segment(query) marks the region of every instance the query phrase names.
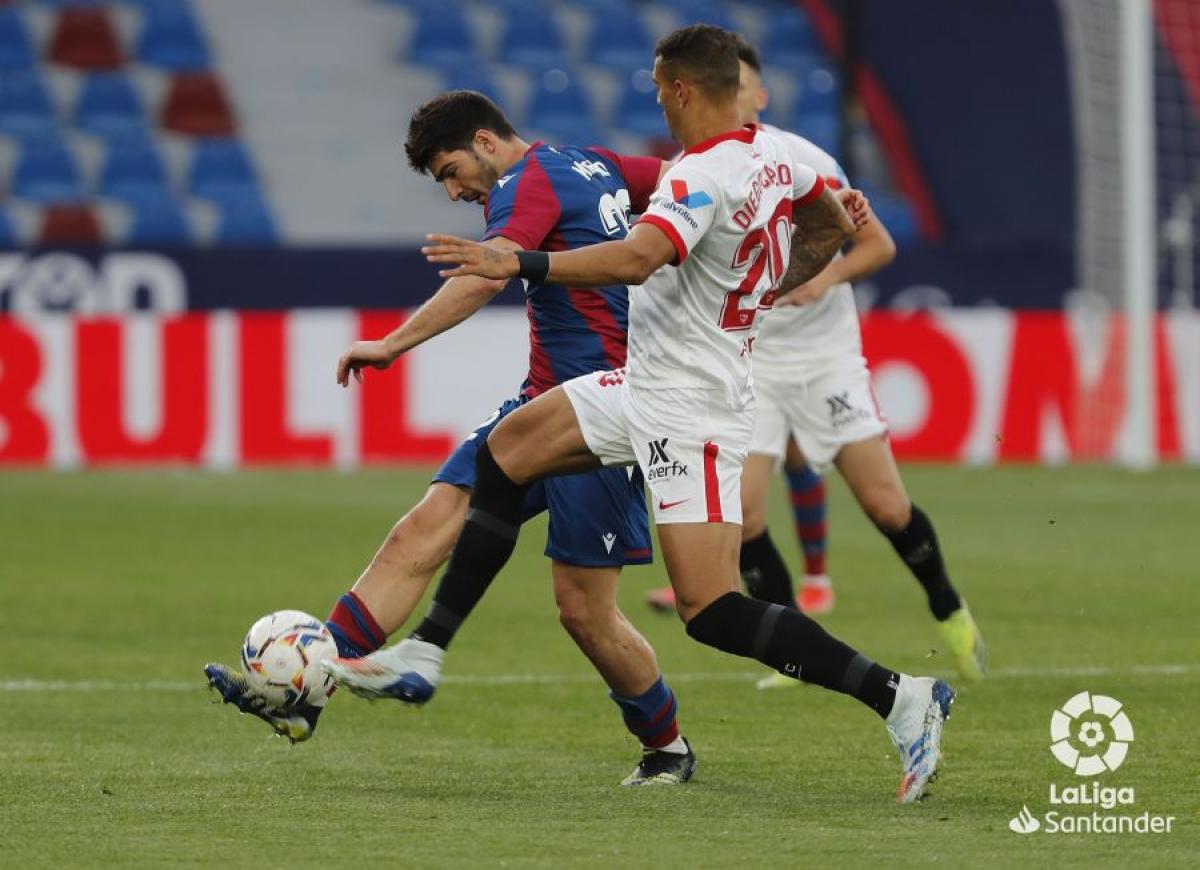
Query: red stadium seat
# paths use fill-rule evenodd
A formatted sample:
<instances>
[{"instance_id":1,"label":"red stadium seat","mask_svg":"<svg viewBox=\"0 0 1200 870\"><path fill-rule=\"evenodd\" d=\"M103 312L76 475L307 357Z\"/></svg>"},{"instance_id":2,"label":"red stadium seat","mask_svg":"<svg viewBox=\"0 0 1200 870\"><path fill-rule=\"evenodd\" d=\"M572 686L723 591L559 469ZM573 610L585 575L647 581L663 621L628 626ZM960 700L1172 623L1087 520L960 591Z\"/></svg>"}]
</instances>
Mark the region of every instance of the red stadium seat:
<instances>
[{"instance_id":1,"label":"red stadium seat","mask_svg":"<svg viewBox=\"0 0 1200 870\"><path fill-rule=\"evenodd\" d=\"M105 9L75 8L63 10L60 14L50 44L48 58L56 63L87 70L103 70L119 68L124 64L124 56L115 30Z\"/></svg>"},{"instance_id":2,"label":"red stadium seat","mask_svg":"<svg viewBox=\"0 0 1200 870\"><path fill-rule=\"evenodd\" d=\"M102 237L100 223L91 208L86 205L58 205L47 207L43 212L41 228L38 237L38 243L48 245L77 245L100 244Z\"/></svg>"},{"instance_id":3,"label":"red stadium seat","mask_svg":"<svg viewBox=\"0 0 1200 870\"><path fill-rule=\"evenodd\" d=\"M235 134L236 124L229 102L219 79L207 71L177 74L172 80L162 113L162 126L170 131L190 136L229 136Z\"/></svg>"}]
</instances>

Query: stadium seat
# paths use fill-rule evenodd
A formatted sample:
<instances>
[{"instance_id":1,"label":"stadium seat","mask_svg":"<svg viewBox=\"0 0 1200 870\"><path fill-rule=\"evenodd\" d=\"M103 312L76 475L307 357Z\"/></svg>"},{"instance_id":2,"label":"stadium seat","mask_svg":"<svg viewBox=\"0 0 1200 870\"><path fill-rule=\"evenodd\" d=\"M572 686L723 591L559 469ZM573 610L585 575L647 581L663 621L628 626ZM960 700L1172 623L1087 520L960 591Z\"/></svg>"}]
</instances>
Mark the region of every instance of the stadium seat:
<instances>
[{"instance_id":1,"label":"stadium seat","mask_svg":"<svg viewBox=\"0 0 1200 870\"><path fill-rule=\"evenodd\" d=\"M28 69L35 63L35 55L20 10L11 8L0 8L0 70Z\"/></svg>"},{"instance_id":2,"label":"stadium seat","mask_svg":"<svg viewBox=\"0 0 1200 870\"><path fill-rule=\"evenodd\" d=\"M154 195L167 190L169 186L165 164L150 138L136 137L114 139L111 143L100 173L98 195L123 200L132 200Z\"/></svg>"},{"instance_id":3,"label":"stadium seat","mask_svg":"<svg viewBox=\"0 0 1200 870\"><path fill-rule=\"evenodd\" d=\"M793 116L791 128L797 133L803 136L836 158L839 158L841 149L839 117L835 114L822 112L814 113L801 112Z\"/></svg>"},{"instance_id":4,"label":"stadium seat","mask_svg":"<svg viewBox=\"0 0 1200 870\"><path fill-rule=\"evenodd\" d=\"M175 75L169 87L162 114L162 124L167 130L185 135L218 137L234 135L236 125L232 111L220 80L208 72L189 72Z\"/></svg>"},{"instance_id":5,"label":"stadium seat","mask_svg":"<svg viewBox=\"0 0 1200 870\"><path fill-rule=\"evenodd\" d=\"M560 69L551 69L542 73L537 80L527 116L528 127L553 135L560 143L582 145L599 143L603 138L596 127L590 106L591 101L577 80L577 76Z\"/></svg>"},{"instance_id":6,"label":"stadium seat","mask_svg":"<svg viewBox=\"0 0 1200 870\"><path fill-rule=\"evenodd\" d=\"M75 126L81 130L106 138L127 135L146 130L146 123L138 96L130 80L123 73L94 73L83 79L75 109L74 118Z\"/></svg>"},{"instance_id":7,"label":"stadium seat","mask_svg":"<svg viewBox=\"0 0 1200 870\"><path fill-rule=\"evenodd\" d=\"M10 249L16 247L18 242L17 234L6 209L0 208L0 249Z\"/></svg>"},{"instance_id":8,"label":"stadium seat","mask_svg":"<svg viewBox=\"0 0 1200 870\"><path fill-rule=\"evenodd\" d=\"M43 136L55 133L58 126L48 90L40 74L32 70L0 72L0 131L19 137L30 136Z\"/></svg>"},{"instance_id":9,"label":"stadium seat","mask_svg":"<svg viewBox=\"0 0 1200 870\"><path fill-rule=\"evenodd\" d=\"M841 93L837 78L832 70L823 65L809 70L800 80L793 99L792 111L793 118L802 114L807 115L825 113L839 114L841 107Z\"/></svg>"},{"instance_id":10,"label":"stadium seat","mask_svg":"<svg viewBox=\"0 0 1200 870\"><path fill-rule=\"evenodd\" d=\"M217 199L242 193L256 193L258 188L257 178L245 147L240 140L233 138L200 139L195 142L190 170L188 176L187 189L192 195Z\"/></svg>"},{"instance_id":11,"label":"stadium seat","mask_svg":"<svg viewBox=\"0 0 1200 870\"><path fill-rule=\"evenodd\" d=\"M449 69L478 63L473 36L463 15L456 4L442 4L435 7L420 7L416 12L417 21L406 59L414 63Z\"/></svg>"},{"instance_id":12,"label":"stadium seat","mask_svg":"<svg viewBox=\"0 0 1200 870\"><path fill-rule=\"evenodd\" d=\"M220 210L216 241L223 244L264 245L277 244L279 240L272 216L266 204L259 195L243 195L223 198L218 202Z\"/></svg>"},{"instance_id":13,"label":"stadium seat","mask_svg":"<svg viewBox=\"0 0 1200 870\"><path fill-rule=\"evenodd\" d=\"M50 205L43 211L41 225L37 236L39 245L95 245L101 243L102 235L100 224L95 214L88 205L80 204Z\"/></svg>"},{"instance_id":14,"label":"stadium seat","mask_svg":"<svg viewBox=\"0 0 1200 870\"><path fill-rule=\"evenodd\" d=\"M562 67L567 64L566 55L557 23L549 10L537 3L531 3L529 9L510 13L504 26L499 48L498 61L514 65L535 68Z\"/></svg>"},{"instance_id":15,"label":"stadium seat","mask_svg":"<svg viewBox=\"0 0 1200 870\"><path fill-rule=\"evenodd\" d=\"M126 239L126 244L139 245L186 245L192 243L192 236L188 222L178 201L167 192L162 195L143 197L131 203L133 217Z\"/></svg>"},{"instance_id":16,"label":"stadium seat","mask_svg":"<svg viewBox=\"0 0 1200 870\"><path fill-rule=\"evenodd\" d=\"M211 63L207 43L199 23L188 5L184 3L156 3L145 6L143 27L137 42L136 57L142 62L168 70L179 71L207 69Z\"/></svg>"},{"instance_id":17,"label":"stadium seat","mask_svg":"<svg viewBox=\"0 0 1200 870\"><path fill-rule=\"evenodd\" d=\"M501 105L505 102L503 94L486 66L472 65L458 68L449 74L446 81L446 90L472 90L482 93Z\"/></svg>"},{"instance_id":18,"label":"stadium seat","mask_svg":"<svg viewBox=\"0 0 1200 870\"><path fill-rule=\"evenodd\" d=\"M76 202L84 198L79 171L73 155L64 143L55 137L29 139L23 142L12 174L12 195L44 203Z\"/></svg>"},{"instance_id":19,"label":"stadium seat","mask_svg":"<svg viewBox=\"0 0 1200 870\"><path fill-rule=\"evenodd\" d=\"M679 26L697 23L704 23L716 25L729 30L738 31L740 27L727 11L726 5L712 0L658 0L658 5L668 7L677 14Z\"/></svg>"},{"instance_id":20,"label":"stadium seat","mask_svg":"<svg viewBox=\"0 0 1200 870\"><path fill-rule=\"evenodd\" d=\"M626 69L648 68L653 63L653 45L636 8L617 2L609 11L595 14L592 28L587 45L587 58L590 63L611 68Z\"/></svg>"},{"instance_id":21,"label":"stadium seat","mask_svg":"<svg viewBox=\"0 0 1200 870\"><path fill-rule=\"evenodd\" d=\"M892 194L872 192L870 196L871 207L882 225L887 228L898 246L910 244L920 239L920 232L914 211L908 202L902 197Z\"/></svg>"},{"instance_id":22,"label":"stadium seat","mask_svg":"<svg viewBox=\"0 0 1200 870\"><path fill-rule=\"evenodd\" d=\"M124 56L114 27L105 9L67 8L60 13L49 45L48 58L55 63L86 70L105 70L118 68L124 64Z\"/></svg>"},{"instance_id":23,"label":"stadium seat","mask_svg":"<svg viewBox=\"0 0 1200 870\"><path fill-rule=\"evenodd\" d=\"M618 100L614 122L620 129L637 135L649 137L665 137L669 135L661 109L657 102L657 89L648 70L639 70L626 77Z\"/></svg>"},{"instance_id":24,"label":"stadium seat","mask_svg":"<svg viewBox=\"0 0 1200 870\"><path fill-rule=\"evenodd\" d=\"M772 15L770 26L763 50L766 62L792 72L805 72L824 61L824 52L816 33L806 13L797 8L785 8Z\"/></svg>"}]
</instances>

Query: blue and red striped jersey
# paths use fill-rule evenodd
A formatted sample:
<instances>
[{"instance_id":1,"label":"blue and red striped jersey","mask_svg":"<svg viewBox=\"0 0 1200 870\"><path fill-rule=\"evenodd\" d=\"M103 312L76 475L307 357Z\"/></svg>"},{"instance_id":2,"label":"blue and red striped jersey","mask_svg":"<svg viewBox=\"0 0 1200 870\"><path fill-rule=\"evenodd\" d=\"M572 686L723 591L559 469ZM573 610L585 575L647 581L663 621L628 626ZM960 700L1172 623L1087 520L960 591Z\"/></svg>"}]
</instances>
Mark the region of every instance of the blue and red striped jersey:
<instances>
[{"instance_id":1,"label":"blue and red striped jersey","mask_svg":"<svg viewBox=\"0 0 1200 870\"><path fill-rule=\"evenodd\" d=\"M630 214L643 212L656 186L662 162L658 158L621 156L600 147L551 146L539 142L532 145L521 160L491 189L485 210L487 225L485 239L503 236L529 250L562 251L624 238L629 230ZM625 365L628 294L625 284L599 288L574 288L549 282L526 286L526 305L530 328L530 365L521 394L532 397L574 377Z\"/></svg>"}]
</instances>

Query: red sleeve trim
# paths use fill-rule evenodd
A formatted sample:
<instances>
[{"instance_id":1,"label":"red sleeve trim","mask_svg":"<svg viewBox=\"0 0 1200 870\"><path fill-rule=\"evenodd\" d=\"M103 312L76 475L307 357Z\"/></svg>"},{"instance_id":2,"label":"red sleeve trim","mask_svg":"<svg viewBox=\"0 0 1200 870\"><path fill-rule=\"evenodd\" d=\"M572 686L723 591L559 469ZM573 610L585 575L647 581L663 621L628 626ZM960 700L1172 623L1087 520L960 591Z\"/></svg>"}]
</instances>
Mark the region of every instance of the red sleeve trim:
<instances>
[{"instance_id":1,"label":"red sleeve trim","mask_svg":"<svg viewBox=\"0 0 1200 870\"><path fill-rule=\"evenodd\" d=\"M675 227L667 220L657 215L650 214L641 216L637 223L644 223L654 226L664 233L676 249L676 259L672 265L681 265L689 253L686 244Z\"/></svg>"},{"instance_id":2,"label":"red sleeve trim","mask_svg":"<svg viewBox=\"0 0 1200 870\"><path fill-rule=\"evenodd\" d=\"M822 193L826 186L825 182L822 177L818 175L814 184L809 191L799 198L793 201L794 208L807 206L816 200Z\"/></svg>"}]
</instances>

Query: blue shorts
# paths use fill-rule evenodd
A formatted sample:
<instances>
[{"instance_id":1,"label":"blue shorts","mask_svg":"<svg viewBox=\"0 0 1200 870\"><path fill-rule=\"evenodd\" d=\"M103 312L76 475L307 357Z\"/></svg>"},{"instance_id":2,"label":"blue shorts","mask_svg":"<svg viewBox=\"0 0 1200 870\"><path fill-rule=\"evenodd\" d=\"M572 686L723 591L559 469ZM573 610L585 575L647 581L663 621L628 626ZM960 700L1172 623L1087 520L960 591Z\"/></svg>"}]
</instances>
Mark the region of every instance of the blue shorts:
<instances>
[{"instance_id":1,"label":"blue shorts","mask_svg":"<svg viewBox=\"0 0 1200 870\"><path fill-rule=\"evenodd\" d=\"M560 562L581 567L607 567L652 563L652 547L641 470L635 466L627 468L605 468L586 473L548 478L533 485L527 494L524 520L549 510L549 527L545 556ZM507 401L458 446L432 480L470 489L474 486L477 450L500 420L528 400L512 399Z\"/></svg>"}]
</instances>

